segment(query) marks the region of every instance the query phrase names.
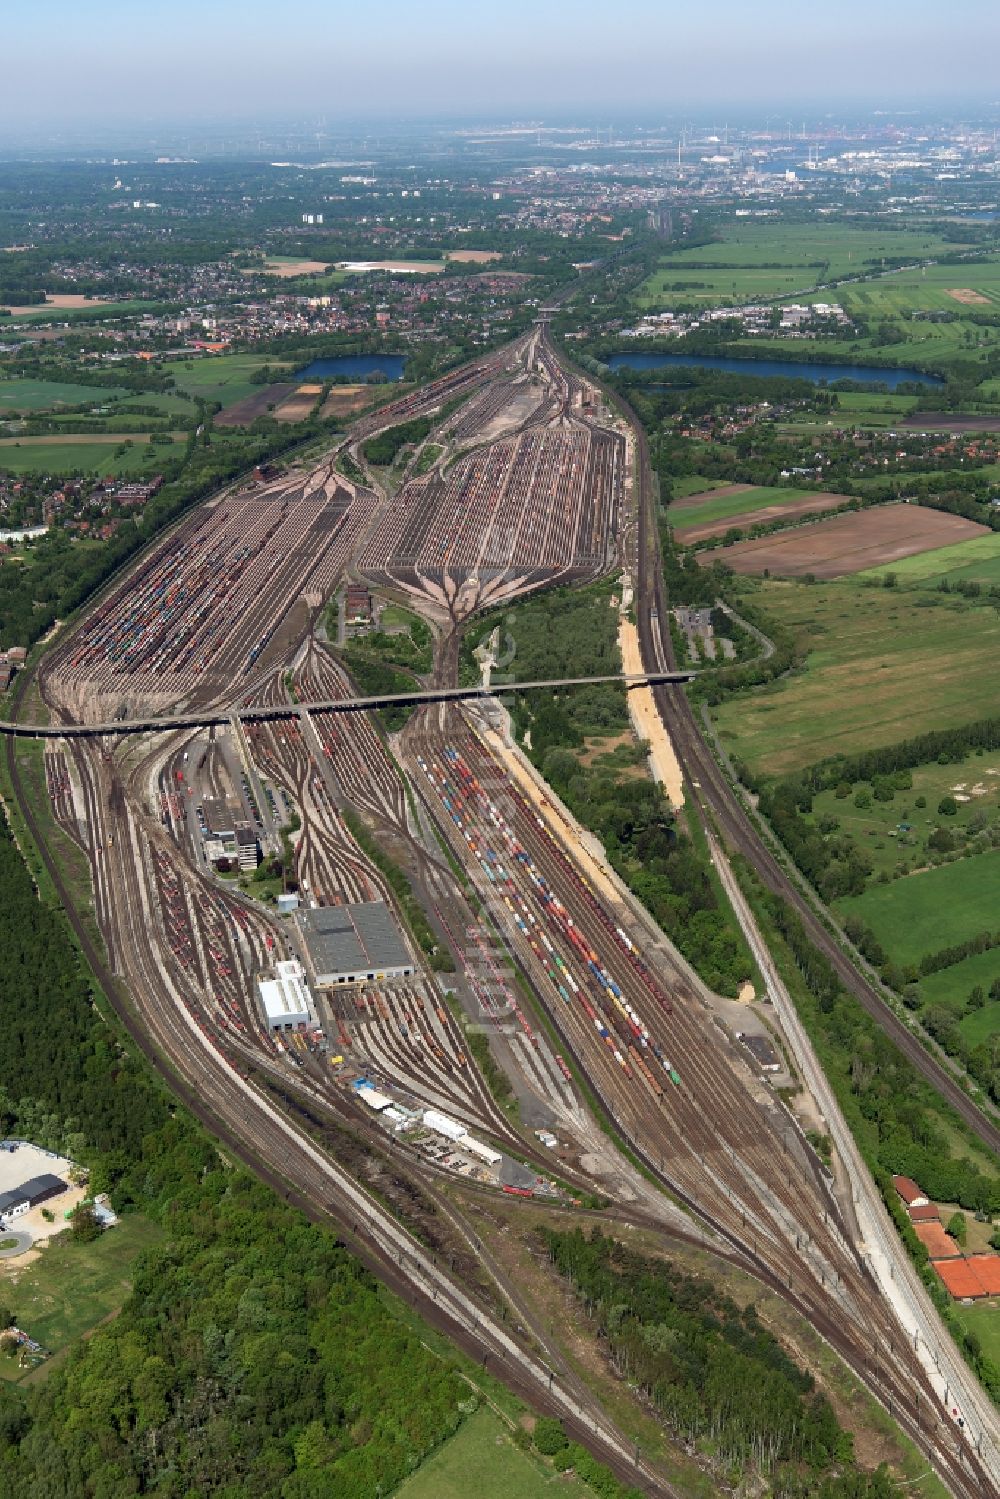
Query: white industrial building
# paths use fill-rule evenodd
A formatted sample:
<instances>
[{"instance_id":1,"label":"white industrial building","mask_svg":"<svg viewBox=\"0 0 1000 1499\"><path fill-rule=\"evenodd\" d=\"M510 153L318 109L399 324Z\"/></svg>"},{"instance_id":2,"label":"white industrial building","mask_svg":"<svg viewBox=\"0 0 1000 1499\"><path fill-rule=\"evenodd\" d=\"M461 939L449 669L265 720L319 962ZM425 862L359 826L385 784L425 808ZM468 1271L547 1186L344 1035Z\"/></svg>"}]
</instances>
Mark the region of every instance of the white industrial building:
<instances>
[{"instance_id":1,"label":"white industrial building","mask_svg":"<svg viewBox=\"0 0 1000 1499\"><path fill-rule=\"evenodd\" d=\"M257 985L260 1001L268 1027L272 1030L291 1030L310 1024L313 1016L311 995L305 980L305 970L297 960L278 961L275 966L273 979L259 979Z\"/></svg>"}]
</instances>

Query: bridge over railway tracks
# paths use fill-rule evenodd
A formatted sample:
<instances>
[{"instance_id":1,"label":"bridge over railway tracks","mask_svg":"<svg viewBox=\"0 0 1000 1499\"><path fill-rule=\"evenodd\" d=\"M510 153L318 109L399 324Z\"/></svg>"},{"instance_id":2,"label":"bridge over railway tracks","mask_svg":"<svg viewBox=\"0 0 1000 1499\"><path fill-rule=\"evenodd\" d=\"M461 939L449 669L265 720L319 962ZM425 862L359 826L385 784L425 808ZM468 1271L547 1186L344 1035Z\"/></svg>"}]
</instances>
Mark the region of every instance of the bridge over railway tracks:
<instances>
[{"instance_id":1,"label":"bridge over railway tracks","mask_svg":"<svg viewBox=\"0 0 1000 1499\"><path fill-rule=\"evenodd\" d=\"M42 724L0 721L0 735L34 739L90 738L224 725L234 721L257 722L294 718L313 712L365 712L380 708L487 699L507 693L613 684L629 689L646 686L683 683L696 677L696 670L661 670L636 674L617 673L583 677L535 680L490 686L438 687L405 692L231 708L215 706L162 716L152 715L93 723Z\"/></svg>"}]
</instances>

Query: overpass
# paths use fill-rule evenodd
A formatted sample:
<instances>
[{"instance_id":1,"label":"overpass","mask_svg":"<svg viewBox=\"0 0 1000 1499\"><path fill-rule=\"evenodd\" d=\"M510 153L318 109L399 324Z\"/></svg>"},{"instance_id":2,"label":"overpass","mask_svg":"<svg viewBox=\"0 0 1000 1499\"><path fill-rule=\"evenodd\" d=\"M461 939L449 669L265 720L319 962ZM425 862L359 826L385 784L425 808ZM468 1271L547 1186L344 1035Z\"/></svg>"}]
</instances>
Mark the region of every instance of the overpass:
<instances>
[{"instance_id":1,"label":"overpass","mask_svg":"<svg viewBox=\"0 0 1000 1499\"><path fill-rule=\"evenodd\" d=\"M86 738L222 726L234 721L257 722L288 719L312 712L354 713L395 706L416 706L441 702L482 700L508 693L610 684L623 686L626 690L637 687L688 682L698 674L692 670L665 670L633 674L620 673L583 677L525 681L491 686L442 687L346 698L232 708L212 707L173 714L125 718L93 724L71 723L61 725L0 721L0 735L35 739Z\"/></svg>"}]
</instances>

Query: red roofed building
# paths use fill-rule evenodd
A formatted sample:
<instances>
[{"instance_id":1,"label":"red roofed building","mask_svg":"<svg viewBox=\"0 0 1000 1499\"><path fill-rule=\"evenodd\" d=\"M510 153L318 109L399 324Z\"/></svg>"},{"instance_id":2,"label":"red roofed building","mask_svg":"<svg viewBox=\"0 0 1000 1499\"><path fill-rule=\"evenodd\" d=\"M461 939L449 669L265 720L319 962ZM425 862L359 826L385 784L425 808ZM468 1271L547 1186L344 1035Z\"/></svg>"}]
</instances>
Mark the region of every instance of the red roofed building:
<instances>
[{"instance_id":1,"label":"red roofed building","mask_svg":"<svg viewBox=\"0 0 1000 1499\"><path fill-rule=\"evenodd\" d=\"M917 1206L913 1206L908 1209L909 1217L913 1223L938 1221L939 1214L936 1205L928 1202Z\"/></svg>"},{"instance_id":2,"label":"red roofed building","mask_svg":"<svg viewBox=\"0 0 1000 1499\"><path fill-rule=\"evenodd\" d=\"M927 1206L929 1200L919 1187L912 1179L895 1174L892 1178L894 1187L908 1208Z\"/></svg>"}]
</instances>

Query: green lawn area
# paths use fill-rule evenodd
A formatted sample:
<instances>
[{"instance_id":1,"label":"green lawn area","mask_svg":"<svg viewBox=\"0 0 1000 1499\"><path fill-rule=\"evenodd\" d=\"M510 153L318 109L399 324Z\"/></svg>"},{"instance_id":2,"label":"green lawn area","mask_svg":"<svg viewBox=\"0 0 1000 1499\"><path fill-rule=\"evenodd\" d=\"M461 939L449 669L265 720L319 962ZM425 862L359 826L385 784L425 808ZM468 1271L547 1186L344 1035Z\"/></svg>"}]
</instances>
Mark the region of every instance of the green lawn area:
<instances>
[{"instance_id":1,"label":"green lawn area","mask_svg":"<svg viewBox=\"0 0 1000 1499\"><path fill-rule=\"evenodd\" d=\"M992 1359L995 1364L1000 1365L1000 1304L990 1302L966 1307L958 1303L954 1304L954 1313L965 1330L975 1332L981 1343L984 1352Z\"/></svg>"},{"instance_id":2,"label":"green lawn area","mask_svg":"<svg viewBox=\"0 0 1000 1499\"><path fill-rule=\"evenodd\" d=\"M75 1243L67 1230L41 1250L40 1257L19 1272L17 1259L0 1262L0 1298L11 1306L19 1326L55 1355L117 1311L131 1292L131 1266L139 1254L157 1244L164 1236L160 1227L138 1213L127 1216L91 1244ZM14 1363L1 1359L0 1377L16 1381L20 1375Z\"/></svg>"},{"instance_id":3,"label":"green lawn area","mask_svg":"<svg viewBox=\"0 0 1000 1499\"><path fill-rule=\"evenodd\" d=\"M782 775L844 751L849 753L906 739L927 730L955 726L1000 713L1000 674L993 669L1000 647L1000 622L996 610L958 597L870 587L846 579L825 583L763 581L749 594L765 613L795 633L807 649L805 669L777 682L732 697L713 710L725 744L739 754L754 771L766 775Z\"/></svg>"},{"instance_id":4,"label":"green lawn area","mask_svg":"<svg viewBox=\"0 0 1000 1499\"><path fill-rule=\"evenodd\" d=\"M857 914L868 925L891 958L899 964L916 963L924 955L997 927L997 913L1000 908L1000 851L990 851L884 884L875 884L859 896L837 902L840 912Z\"/></svg>"},{"instance_id":5,"label":"green lawn area","mask_svg":"<svg viewBox=\"0 0 1000 1499\"><path fill-rule=\"evenodd\" d=\"M10 444L0 444L0 471L19 473L39 473L68 474L79 472L101 476L152 473L158 470L172 450L165 445L149 448L146 443L137 442L123 454L117 454L121 442L114 440L69 442L61 438L54 443L42 438L26 438Z\"/></svg>"},{"instance_id":6,"label":"green lawn area","mask_svg":"<svg viewBox=\"0 0 1000 1499\"><path fill-rule=\"evenodd\" d=\"M840 832L848 835L872 858L876 876L883 871L890 873L901 860L916 868L927 862L927 838L936 828L943 827L953 834L958 848L974 818L973 833L997 826L1000 815L1000 754L969 757L963 764L917 766L912 772L913 785L911 790L897 790L891 802L877 801L873 796L869 807L857 808L853 796L838 799L834 790L819 793L813 800L813 818L836 817ZM958 809L954 816L938 815L937 808L945 795L955 795ZM927 804L922 808L916 806L916 799L923 795ZM968 796L968 801L958 801L959 796Z\"/></svg>"},{"instance_id":7,"label":"green lawn area","mask_svg":"<svg viewBox=\"0 0 1000 1499\"><path fill-rule=\"evenodd\" d=\"M895 563L881 565L856 575L860 578L882 577L889 573L895 575L901 584L915 583L935 585L944 577L950 582L962 580L989 582L1000 581L1000 533L991 533L902 559Z\"/></svg>"},{"instance_id":8,"label":"green lawn area","mask_svg":"<svg viewBox=\"0 0 1000 1499\"><path fill-rule=\"evenodd\" d=\"M681 541L685 530L716 520L736 516L750 518L754 513L763 508L803 498L813 492L794 487L774 486L756 486L739 494L729 495L696 504L692 502L670 505L668 518Z\"/></svg>"},{"instance_id":9,"label":"green lawn area","mask_svg":"<svg viewBox=\"0 0 1000 1499\"><path fill-rule=\"evenodd\" d=\"M275 373L275 378L280 379L282 370L292 367L286 362L271 359L262 351L258 353L206 355L190 360L171 361L162 367L173 377L177 389L209 402L219 401L225 408L260 390L260 386L251 382L249 376L267 363Z\"/></svg>"},{"instance_id":10,"label":"green lawn area","mask_svg":"<svg viewBox=\"0 0 1000 1499\"><path fill-rule=\"evenodd\" d=\"M977 985L982 986L987 995L994 980L1000 977L1000 949L975 954L948 968L920 979L919 988L923 1000L929 1005L940 1005L962 1012L969 993ZM1000 1030L1000 1003L989 1001L982 1009L972 1012L961 1024L962 1033L969 1041L978 1042L993 1030Z\"/></svg>"},{"instance_id":11,"label":"green lawn area","mask_svg":"<svg viewBox=\"0 0 1000 1499\"><path fill-rule=\"evenodd\" d=\"M456 1434L430 1457L396 1492L397 1499L543 1499L556 1494L578 1499L592 1498L593 1491L579 1480L556 1473L537 1458L519 1450L511 1441L508 1428L490 1408L483 1406L467 1419Z\"/></svg>"},{"instance_id":12,"label":"green lawn area","mask_svg":"<svg viewBox=\"0 0 1000 1499\"><path fill-rule=\"evenodd\" d=\"M127 390L29 378L0 380L0 416L22 412L35 412L46 411L58 406L110 405L134 394Z\"/></svg>"},{"instance_id":13,"label":"green lawn area","mask_svg":"<svg viewBox=\"0 0 1000 1499\"><path fill-rule=\"evenodd\" d=\"M893 228L887 225L854 225L830 220L826 222L792 223L777 221L728 224L718 242L671 252L639 288L634 299L642 306L665 306L677 302L703 304L804 294L835 279L880 273L888 262L902 258L918 260L953 252L960 247L922 229ZM985 287L989 279L989 267L936 267L956 279L939 283L957 287L976 286L976 282L964 279L979 270ZM888 280L900 299L915 293L902 272ZM831 300L831 296L818 291L814 300ZM960 310L960 304L946 297L951 310ZM841 301L853 287L835 293ZM906 276L917 279L919 288L920 270ZM860 290L869 291L867 282Z\"/></svg>"}]
</instances>

